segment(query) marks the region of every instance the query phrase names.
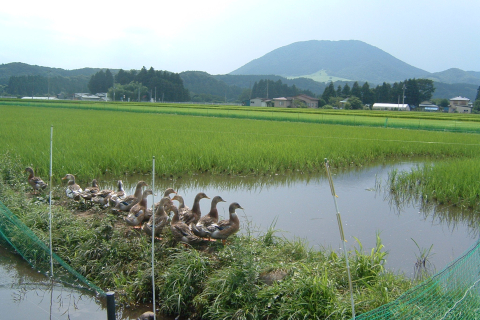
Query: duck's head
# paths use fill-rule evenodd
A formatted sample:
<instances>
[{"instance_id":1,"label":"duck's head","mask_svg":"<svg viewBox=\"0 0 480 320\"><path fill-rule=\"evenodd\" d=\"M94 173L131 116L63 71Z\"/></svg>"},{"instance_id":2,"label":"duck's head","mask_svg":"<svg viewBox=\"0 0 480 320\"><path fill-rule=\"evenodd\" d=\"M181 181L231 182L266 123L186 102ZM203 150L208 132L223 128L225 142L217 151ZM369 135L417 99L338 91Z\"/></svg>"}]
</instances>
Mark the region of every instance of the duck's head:
<instances>
[{"instance_id":1,"label":"duck's head","mask_svg":"<svg viewBox=\"0 0 480 320\"><path fill-rule=\"evenodd\" d=\"M216 204L220 202L227 202L220 196L215 196L212 200L212 204Z\"/></svg>"},{"instance_id":2,"label":"duck's head","mask_svg":"<svg viewBox=\"0 0 480 320\"><path fill-rule=\"evenodd\" d=\"M172 201L175 200L181 202L183 202L184 201L182 196L178 194L174 194L176 195L171 199Z\"/></svg>"},{"instance_id":3,"label":"duck's head","mask_svg":"<svg viewBox=\"0 0 480 320\"><path fill-rule=\"evenodd\" d=\"M63 180L68 179L70 181L75 181L75 176L71 174L67 174L61 179Z\"/></svg>"},{"instance_id":4,"label":"duck's head","mask_svg":"<svg viewBox=\"0 0 480 320\"><path fill-rule=\"evenodd\" d=\"M201 192L197 194L195 198L196 201L197 199L200 200L206 198L206 199L210 199L205 193Z\"/></svg>"},{"instance_id":5,"label":"duck's head","mask_svg":"<svg viewBox=\"0 0 480 320\"><path fill-rule=\"evenodd\" d=\"M164 197L169 197L170 194L177 194L177 193L173 188L169 188L167 189L166 189L164 193Z\"/></svg>"},{"instance_id":6,"label":"duck's head","mask_svg":"<svg viewBox=\"0 0 480 320\"><path fill-rule=\"evenodd\" d=\"M25 170L25 172L28 172L32 174L33 176L34 173L33 168L29 167L28 166Z\"/></svg>"},{"instance_id":7,"label":"duck's head","mask_svg":"<svg viewBox=\"0 0 480 320\"><path fill-rule=\"evenodd\" d=\"M137 188L148 186L148 184L144 181L139 181L137 184Z\"/></svg>"},{"instance_id":8,"label":"duck's head","mask_svg":"<svg viewBox=\"0 0 480 320\"><path fill-rule=\"evenodd\" d=\"M92 186L94 187L98 187L98 183L96 179L93 179L92 182Z\"/></svg>"},{"instance_id":9,"label":"duck's head","mask_svg":"<svg viewBox=\"0 0 480 320\"><path fill-rule=\"evenodd\" d=\"M229 206L229 212L231 213L235 213L235 210L238 209L245 209L238 204L240 203L234 202Z\"/></svg>"},{"instance_id":10,"label":"duck's head","mask_svg":"<svg viewBox=\"0 0 480 320\"><path fill-rule=\"evenodd\" d=\"M154 192L150 189L148 189L143 192L143 197L146 198L150 195L154 194L152 193Z\"/></svg>"}]
</instances>

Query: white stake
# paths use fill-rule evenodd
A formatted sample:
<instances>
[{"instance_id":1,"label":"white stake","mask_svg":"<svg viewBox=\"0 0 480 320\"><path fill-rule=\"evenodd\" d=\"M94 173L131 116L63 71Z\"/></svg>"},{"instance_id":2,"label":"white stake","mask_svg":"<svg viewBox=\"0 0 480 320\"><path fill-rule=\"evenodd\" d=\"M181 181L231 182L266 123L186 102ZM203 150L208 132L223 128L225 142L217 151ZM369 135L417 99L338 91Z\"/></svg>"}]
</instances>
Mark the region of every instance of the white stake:
<instances>
[{"instance_id":1,"label":"white stake","mask_svg":"<svg viewBox=\"0 0 480 320\"><path fill-rule=\"evenodd\" d=\"M49 233L50 255L50 275L53 279L53 258L52 237L52 162L53 156L52 158L53 150L53 124L51 127L50 152L50 179L49 206Z\"/></svg>"},{"instance_id":2,"label":"white stake","mask_svg":"<svg viewBox=\"0 0 480 320\"><path fill-rule=\"evenodd\" d=\"M338 225L343 249L346 261L346 265L348 277L350 293L351 301L351 307L352 311L353 319L355 319L355 311L353 293L353 289L349 265L348 256L345 246L346 241L344 235L343 227L340 214L338 208L336 198L338 197L335 192L333 181L329 168L329 164L327 159L325 157L325 165L327 176L330 186L335 205L337 220Z\"/></svg>"},{"instance_id":3,"label":"white stake","mask_svg":"<svg viewBox=\"0 0 480 320\"><path fill-rule=\"evenodd\" d=\"M154 320L156 320L155 301L155 286L154 265L154 247L155 225L155 196L154 192L155 188L155 156L153 156L152 175L152 195L153 199L152 206L152 222L153 220L152 227L151 249L152 261L151 260L152 265L152 282L153 306Z\"/></svg>"}]
</instances>

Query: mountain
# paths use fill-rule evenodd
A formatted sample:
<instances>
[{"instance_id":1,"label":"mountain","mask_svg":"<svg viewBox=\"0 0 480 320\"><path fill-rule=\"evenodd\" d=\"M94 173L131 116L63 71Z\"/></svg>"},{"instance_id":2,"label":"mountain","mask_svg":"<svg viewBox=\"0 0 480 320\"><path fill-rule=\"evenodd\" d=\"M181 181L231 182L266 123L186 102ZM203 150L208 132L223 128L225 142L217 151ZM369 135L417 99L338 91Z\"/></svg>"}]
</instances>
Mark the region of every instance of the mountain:
<instances>
[{"instance_id":1,"label":"mountain","mask_svg":"<svg viewBox=\"0 0 480 320\"><path fill-rule=\"evenodd\" d=\"M429 72L412 66L394 57L378 48L357 40L327 41L311 40L309 41L297 42L274 50L258 58L231 72L230 75L252 75L269 74L282 76L287 78L298 77L305 77L324 82L337 80L366 81L376 84L380 84L384 82L391 82L402 81L409 78L423 78L428 76Z\"/></svg>"},{"instance_id":2,"label":"mountain","mask_svg":"<svg viewBox=\"0 0 480 320\"><path fill-rule=\"evenodd\" d=\"M1 64L0 67L0 85L4 84L4 85L8 84L9 78L13 76L37 75L49 77L61 76L62 77L83 77L88 80L92 75L105 68L86 68L71 70L67 70L59 68L43 67L44 66L31 65L19 62L13 62L15 63ZM111 71L115 73L119 70L112 70Z\"/></svg>"},{"instance_id":3,"label":"mountain","mask_svg":"<svg viewBox=\"0 0 480 320\"><path fill-rule=\"evenodd\" d=\"M432 73L427 77L436 82L448 83L449 84L461 83L479 85L480 83L480 72L469 71L465 71L456 68L452 68L441 72Z\"/></svg>"}]
</instances>

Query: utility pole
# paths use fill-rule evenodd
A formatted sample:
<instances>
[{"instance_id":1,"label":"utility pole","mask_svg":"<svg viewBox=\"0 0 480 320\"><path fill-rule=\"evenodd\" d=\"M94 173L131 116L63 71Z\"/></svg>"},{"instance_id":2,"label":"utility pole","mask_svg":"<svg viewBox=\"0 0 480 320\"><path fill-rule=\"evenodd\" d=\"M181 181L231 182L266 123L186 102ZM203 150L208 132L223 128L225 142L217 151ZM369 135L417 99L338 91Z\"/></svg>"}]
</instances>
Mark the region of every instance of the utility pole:
<instances>
[{"instance_id":1,"label":"utility pole","mask_svg":"<svg viewBox=\"0 0 480 320\"><path fill-rule=\"evenodd\" d=\"M403 85L403 93L402 104L402 108L404 104L405 95L405 91L406 87L404 83Z\"/></svg>"}]
</instances>

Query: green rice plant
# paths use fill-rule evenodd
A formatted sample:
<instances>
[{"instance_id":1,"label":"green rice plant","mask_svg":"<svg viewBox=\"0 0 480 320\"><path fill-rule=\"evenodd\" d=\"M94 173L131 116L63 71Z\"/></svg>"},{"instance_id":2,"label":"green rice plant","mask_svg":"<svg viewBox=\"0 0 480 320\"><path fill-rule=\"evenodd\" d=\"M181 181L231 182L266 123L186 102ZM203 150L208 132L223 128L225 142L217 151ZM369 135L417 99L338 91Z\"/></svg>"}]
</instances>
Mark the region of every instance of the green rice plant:
<instances>
[{"instance_id":1,"label":"green rice plant","mask_svg":"<svg viewBox=\"0 0 480 320\"><path fill-rule=\"evenodd\" d=\"M421 281L435 273L435 268L429 259L431 255L431 251L433 244L427 249L421 248L416 241L412 237L412 240L415 244L419 251L419 255L416 254L416 260L414 268L414 280Z\"/></svg>"},{"instance_id":2,"label":"green rice plant","mask_svg":"<svg viewBox=\"0 0 480 320\"><path fill-rule=\"evenodd\" d=\"M23 166L32 165L39 176L47 177L49 169L50 129L53 124L53 178L56 184L67 173L75 174L79 182L86 183L103 175L124 176L125 174L150 172L152 155L156 157L156 172L163 177L167 177L193 173L238 174L242 175L283 172L320 172L327 154L333 167L347 167L364 165L382 159L425 157L433 159L473 157L478 156L477 139L476 135L413 131L397 131L392 129L363 127L347 127L310 123L278 122L243 119L214 118L133 112L119 112L65 108L14 107L7 105L0 105L2 113L0 136L7 143L0 146L0 153L9 152L12 156L20 158ZM31 120L46 124L31 130L28 125Z\"/></svg>"},{"instance_id":3,"label":"green rice plant","mask_svg":"<svg viewBox=\"0 0 480 320\"><path fill-rule=\"evenodd\" d=\"M379 231L376 235L376 245L374 249L373 247L368 255L364 251L363 246L358 238L354 237L358 244L358 248L354 248L355 251L354 262L351 266L352 271L352 280L355 282L365 282L371 285L373 281L377 280L379 275L385 271L384 265L385 265L387 253L381 249L385 248L384 247L381 240Z\"/></svg>"}]
</instances>

